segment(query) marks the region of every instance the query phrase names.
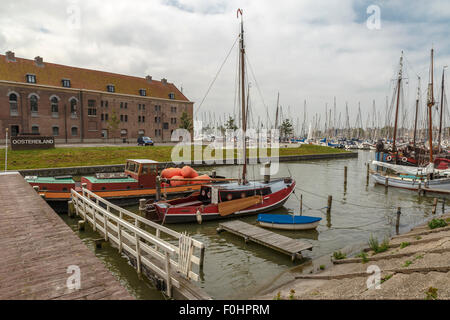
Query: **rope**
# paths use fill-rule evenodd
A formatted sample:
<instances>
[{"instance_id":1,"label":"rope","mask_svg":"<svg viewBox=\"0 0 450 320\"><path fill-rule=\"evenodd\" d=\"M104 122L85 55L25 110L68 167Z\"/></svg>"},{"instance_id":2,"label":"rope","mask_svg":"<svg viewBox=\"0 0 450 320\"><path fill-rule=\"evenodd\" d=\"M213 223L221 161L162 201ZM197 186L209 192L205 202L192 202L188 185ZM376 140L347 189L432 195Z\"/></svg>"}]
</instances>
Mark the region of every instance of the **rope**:
<instances>
[{"instance_id":1,"label":"rope","mask_svg":"<svg viewBox=\"0 0 450 320\"><path fill-rule=\"evenodd\" d=\"M196 116L206 98L215 82L218 76L226 62L236 44L236 43L239 38L240 37L237 37L234 42L224 61L222 63L215 76L209 86L206 93L201 102L199 106L195 112L194 116Z\"/></svg>"}]
</instances>

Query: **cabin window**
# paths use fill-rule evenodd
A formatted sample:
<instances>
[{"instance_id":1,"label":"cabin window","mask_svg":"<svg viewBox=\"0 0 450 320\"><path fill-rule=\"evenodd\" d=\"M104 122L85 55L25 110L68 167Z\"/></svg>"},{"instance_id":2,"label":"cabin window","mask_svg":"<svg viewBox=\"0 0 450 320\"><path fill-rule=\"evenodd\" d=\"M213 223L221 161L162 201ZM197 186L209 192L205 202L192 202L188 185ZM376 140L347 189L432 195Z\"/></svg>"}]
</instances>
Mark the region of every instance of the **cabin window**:
<instances>
[{"instance_id":1,"label":"cabin window","mask_svg":"<svg viewBox=\"0 0 450 320\"><path fill-rule=\"evenodd\" d=\"M142 173L146 175L149 174L153 175L157 175L157 169L156 165L144 164Z\"/></svg>"},{"instance_id":2,"label":"cabin window","mask_svg":"<svg viewBox=\"0 0 450 320\"><path fill-rule=\"evenodd\" d=\"M132 162L129 162L127 166L128 171L130 171L134 172L135 170L136 164Z\"/></svg>"}]
</instances>

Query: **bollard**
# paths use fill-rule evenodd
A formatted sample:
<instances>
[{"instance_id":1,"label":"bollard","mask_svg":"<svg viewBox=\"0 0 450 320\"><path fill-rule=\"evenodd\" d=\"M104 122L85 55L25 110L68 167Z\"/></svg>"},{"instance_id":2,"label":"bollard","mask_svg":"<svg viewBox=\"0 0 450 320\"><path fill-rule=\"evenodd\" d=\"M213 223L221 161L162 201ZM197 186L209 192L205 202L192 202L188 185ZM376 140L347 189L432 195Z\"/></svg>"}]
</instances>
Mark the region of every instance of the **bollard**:
<instances>
[{"instance_id":1,"label":"bollard","mask_svg":"<svg viewBox=\"0 0 450 320\"><path fill-rule=\"evenodd\" d=\"M33 189L37 192L39 192L39 186L33 186Z\"/></svg>"},{"instance_id":2,"label":"bollard","mask_svg":"<svg viewBox=\"0 0 450 320\"><path fill-rule=\"evenodd\" d=\"M331 213L332 199L332 195L330 195L328 196L327 209L327 214L330 214Z\"/></svg>"},{"instance_id":3,"label":"bollard","mask_svg":"<svg viewBox=\"0 0 450 320\"><path fill-rule=\"evenodd\" d=\"M84 231L85 229L85 221L81 220L79 221L78 222L78 230L80 231Z\"/></svg>"},{"instance_id":4,"label":"bollard","mask_svg":"<svg viewBox=\"0 0 450 320\"><path fill-rule=\"evenodd\" d=\"M396 228L396 233L399 234L400 217L401 213L401 207L398 207L397 213Z\"/></svg>"},{"instance_id":5,"label":"bollard","mask_svg":"<svg viewBox=\"0 0 450 320\"><path fill-rule=\"evenodd\" d=\"M435 214L436 212L437 202L438 204L438 199L436 198L434 198L433 203L432 214Z\"/></svg>"},{"instance_id":6,"label":"bollard","mask_svg":"<svg viewBox=\"0 0 450 320\"><path fill-rule=\"evenodd\" d=\"M345 166L344 169L344 185L347 185L347 166Z\"/></svg>"}]
</instances>

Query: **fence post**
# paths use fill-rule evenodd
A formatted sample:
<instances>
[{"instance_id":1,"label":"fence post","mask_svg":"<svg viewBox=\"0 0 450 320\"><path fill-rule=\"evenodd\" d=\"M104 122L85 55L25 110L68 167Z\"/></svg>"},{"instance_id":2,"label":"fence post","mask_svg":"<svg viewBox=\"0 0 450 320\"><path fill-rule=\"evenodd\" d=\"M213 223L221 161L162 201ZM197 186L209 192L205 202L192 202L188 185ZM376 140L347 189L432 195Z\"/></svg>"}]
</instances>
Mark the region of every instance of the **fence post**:
<instances>
[{"instance_id":1,"label":"fence post","mask_svg":"<svg viewBox=\"0 0 450 320\"><path fill-rule=\"evenodd\" d=\"M165 255L166 259L165 263L166 275L167 275L166 280L166 293L170 298L172 295L171 280L171 276L170 257L170 253L166 251Z\"/></svg>"},{"instance_id":2,"label":"fence post","mask_svg":"<svg viewBox=\"0 0 450 320\"><path fill-rule=\"evenodd\" d=\"M327 214L330 214L331 213L332 199L332 195L330 195L328 196L327 209Z\"/></svg>"},{"instance_id":3,"label":"fence post","mask_svg":"<svg viewBox=\"0 0 450 320\"><path fill-rule=\"evenodd\" d=\"M433 203L432 214L435 214L436 212L437 202L438 204L438 199L436 198L434 198Z\"/></svg>"},{"instance_id":4,"label":"fence post","mask_svg":"<svg viewBox=\"0 0 450 320\"><path fill-rule=\"evenodd\" d=\"M104 213L104 221L105 237L105 241L108 241L108 217L106 213ZM107 205L107 209L106 207L107 212L109 212L109 205Z\"/></svg>"},{"instance_id":5,"label":"fence post","mask_svg":"<svg viewBox=\"0 0 450 320\"><path fill-rule=\"evenodd\" d=\"M345 166L344 169L344 186L348 185L347 184L347 166Z\"/></svg>"},{"instance_id":6,"label":"fence post","mask_svg":"<svg viewBox=\"0 0 450 320\"><path fill-rule=\"evenodd\" d=\"M401 207L398 207L397 212L396 228L396 233L399 234L400 217L401 213Z\"/></svg>"},{"instance_id":7,"label":"fence post","mask_svg":"<svg viewBox=\"0 0 450 320\"><path fill-rule=\"evenodd\" d=\"M140 250L140 241L139 236L135 231L135 237L136 245L135 250L136 248L136 259L137 271L139 275L141 272L141 267ZM138 227L137 224L138 222L136 218L135 220L135 226Z\"/></svg>"}]
</instances>

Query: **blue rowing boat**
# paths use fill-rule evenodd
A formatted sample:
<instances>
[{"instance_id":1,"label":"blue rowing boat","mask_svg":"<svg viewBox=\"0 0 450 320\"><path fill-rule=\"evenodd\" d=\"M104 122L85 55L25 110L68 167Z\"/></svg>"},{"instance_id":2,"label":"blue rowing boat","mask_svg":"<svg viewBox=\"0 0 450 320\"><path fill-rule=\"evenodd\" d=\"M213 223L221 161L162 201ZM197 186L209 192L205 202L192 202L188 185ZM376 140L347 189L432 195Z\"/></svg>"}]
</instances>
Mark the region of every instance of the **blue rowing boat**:
<instances>
[{"instance_id":1,"label":"blue rowing boat","mask_svg":"<svg viewBox=\"0 0 450 320\"><path fill-rule=\"evenodd\" d=\"M257 220L260 226L270 228L289 230L303 230L316 229L322 219L323 218L318 217L283 214L259 214Z\"/></svg>"}]
</instances>

